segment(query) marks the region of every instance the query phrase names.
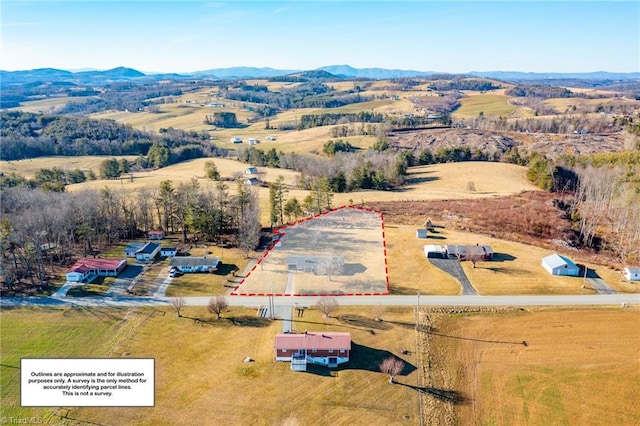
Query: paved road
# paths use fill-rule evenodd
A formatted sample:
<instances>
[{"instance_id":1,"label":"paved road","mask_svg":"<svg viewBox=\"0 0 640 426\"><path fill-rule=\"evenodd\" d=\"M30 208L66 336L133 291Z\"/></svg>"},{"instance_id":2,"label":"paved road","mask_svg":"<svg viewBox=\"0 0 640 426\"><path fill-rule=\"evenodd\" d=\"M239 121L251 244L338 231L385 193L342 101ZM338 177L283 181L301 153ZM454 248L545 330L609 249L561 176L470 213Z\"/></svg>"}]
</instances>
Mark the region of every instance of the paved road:
<instances>
[{"instance_id":1,"label":"paved road","mask_svg":"<svg viewBox=\"0 0 640 426\"><path fill-rule=\"evenodd\" d=\"M576 306L640 304L640 294L617 294L577 295L530 295L508 296L434 296L400 295L358 296L337 296L338 303L343 306L371 306L375 305L398 306L433 306ZM169 297L146 297L121 296L117 297L80 297L76 298L46 297L0 298L0 307L25 306L85 306L108 307L134 307L171 305L173 298ZM229 306L257 307L269 305L269 296L227 296ZM297 305L301 307L315 305L319 297L311 296L282 296L273 298L274 306L292 306ZM211 297L184 297L186 306L207 306Z\"/></svg>"}]
</instances>

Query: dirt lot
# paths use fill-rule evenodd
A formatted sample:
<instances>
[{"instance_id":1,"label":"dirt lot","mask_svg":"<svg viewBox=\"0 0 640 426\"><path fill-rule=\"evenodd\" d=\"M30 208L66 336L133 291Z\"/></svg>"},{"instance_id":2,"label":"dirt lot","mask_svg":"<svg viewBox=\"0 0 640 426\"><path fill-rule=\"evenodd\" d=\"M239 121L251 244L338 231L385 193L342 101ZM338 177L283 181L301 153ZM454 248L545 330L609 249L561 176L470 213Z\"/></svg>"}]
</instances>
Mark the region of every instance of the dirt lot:
<instances>
[{"instance_id":1,"label":"dirt lot","mask_svg":"<svg viewBox=\"0 0 640 426\"><path fill-rule=\"evenodd\" d=\"M234 293L239 294L272 294L324 294L387 293L385 253L381 215L375 212L347 207L289 226L281 228L281 238L274 248L260 261ZM336 259L337 265L324 264L331 259Z\"/></svg>"},{"instance_id":2,"label":"dirt lot","mask_svg":"<svg viewBox=\"0 0 640 426\"><path fill-rule=\"evenodd\" d=\"M550 310L471 313L459 312L455 314L431 313L424 322L423 344L426 385L448 392L449 401L426 395L424 402L431 415L428 424L482 424L511 425L517 424L538 425L558 424L621 425L640 424L640 335L638 331L640 312L637 308L618 308L585 310Z\"/></svg>"}]
</instances>

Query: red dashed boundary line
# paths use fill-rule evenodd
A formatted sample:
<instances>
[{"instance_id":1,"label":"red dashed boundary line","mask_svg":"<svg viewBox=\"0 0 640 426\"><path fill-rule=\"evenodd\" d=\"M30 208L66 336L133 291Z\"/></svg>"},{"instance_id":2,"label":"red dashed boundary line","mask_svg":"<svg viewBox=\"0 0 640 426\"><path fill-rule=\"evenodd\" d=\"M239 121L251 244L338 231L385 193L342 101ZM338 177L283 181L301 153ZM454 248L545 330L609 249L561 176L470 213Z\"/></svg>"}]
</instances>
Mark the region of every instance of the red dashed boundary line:
<instances>
[{"instance_id":1,"label":"red dashed boundary line","mask_svg":"<svg viewBox=\"0 0 640 426\"><path fill-rule=\"evenodd\" d=\"M386 292L382 293L367 292L363 293L319 293L288 294L278 293L239 293L240 287L256 268L257 266L261 264L276 246L279 240L274 241L258 260L248 273L232 291L229 295L234 296L284 296L305 297L312 296L316 297L333 296L367 296L386 295L390 293L387 256L384 221L384 216L381 211L359 206L341 206L322 213L312 215L294 222L273 229L274 235L280 235L280 239L286 235L285 229L296 226L297 225L341 209L352 209L376 213L380 216L381 223L383 248L385 267Z\"/></svg>"}]
</instances>

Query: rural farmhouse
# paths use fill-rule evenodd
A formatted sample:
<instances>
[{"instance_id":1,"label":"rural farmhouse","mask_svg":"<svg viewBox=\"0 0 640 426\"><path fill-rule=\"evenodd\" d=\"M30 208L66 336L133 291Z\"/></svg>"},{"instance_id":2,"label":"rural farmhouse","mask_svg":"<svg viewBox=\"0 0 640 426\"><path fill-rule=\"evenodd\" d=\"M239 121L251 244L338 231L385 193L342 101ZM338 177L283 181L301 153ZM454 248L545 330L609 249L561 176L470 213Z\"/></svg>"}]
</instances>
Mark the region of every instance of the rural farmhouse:
<instances>
[{"instance_id":1,"label":"rural farmhouse","mask_svg":"<svg viewBox=\"0 0 640 426\"><path fill-rule=\"evenodd\" d=\"M351 348L351 343L350 334L345 332L306 332L298 334L286 333L276 335L275 342L275 357L276 361L291 362L291 370L296 371L306 371L307 364L314 364L334 368L341 364L348 362Z\"/></svg>"},{"instance_id":2,"label":"rural farmhouse","mask_svg":"<svg viewBox=\"0 0 640 426\"><path fill-rule=\"evenodd\" d=\"M72 266L66 274L67 281L72 282L80 282L89 283L99 276L117 276L120 272L126 268L127 264L126 259L85 258L81 258Z\"/></svg>"},{"instance_id":3,"label":"rural farmhouse","mask_svg":"<svg viewBox=\"0 0 640 426\"><path fill-rule=\"evenodd\" d=\"M557 254L553 254L542 259L542 266L552 275L577 276L580 274L580 270L578 266L569 259L563 256Z\"/></svg>"},{"instance_id":4,"label":"rural farmhouse","mask_svg":"<svg viewBox=\"0 0 640 426\"><path fill-rule=\"evenodd\" d=\"M165 234L163 230L149 230L147 234L149 239L154 240L162 240L165 236Z\"/></svg>"},{"instance_id":5,"label":"rural farmhouse","mask_svg":"<svg viewBox=\"0 0 640 426\"><path fill-rule=\"evenodd\" d=\"M627 280L632 281L640 281L640 267L638 268L629 267L625 267L623 271L624 278Z\"/></svg>"},{"instance_id":6,"label":"rural farmhouse","mask_svg":"<svg viewBox=\"0 0 640 426\"><path fill-rule=\"evenodd\" d=\"M457 257L460 261L469 260L483 260L488 261L493 259L493 251L491 246L475 244L477 245L445 245L445 257Z\"/></svg>"},{"instance_id":7,"label":"rural farmhouse","mask_svg":"<svg viewBox=\"0 0 640 426\"><path fill-rule=\"evenodd\" d=\"M208 272L215 272L218 268L220 261L218 257L204 257L182 256L177 257L173 257L169 264L170 269L174 267L178 270L183 273Z\"/></svg>"}]
</instances>

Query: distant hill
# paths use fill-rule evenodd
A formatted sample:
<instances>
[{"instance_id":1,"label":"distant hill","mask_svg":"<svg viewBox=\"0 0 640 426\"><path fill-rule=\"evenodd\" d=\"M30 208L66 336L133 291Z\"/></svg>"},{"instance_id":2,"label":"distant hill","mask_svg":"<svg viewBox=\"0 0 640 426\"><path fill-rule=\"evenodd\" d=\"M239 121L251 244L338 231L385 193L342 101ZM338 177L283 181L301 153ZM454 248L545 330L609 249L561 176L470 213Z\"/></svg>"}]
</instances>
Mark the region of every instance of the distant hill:
<instances>
[{"instance_id":1,"label":"distant hill","mask_svg":"<svg viewBox=\"0 0 640 426\"><path fill-rule=\"evenodd\" d=\"M439 72L378 68L357 68L347 65L330 65L311 70L276 69L268 67L236 67L212 69L183 74L171 73L144 73L134 69L125 67L119 67L104 71L92 70L74 72L51 68L44 68L31 70L9 71L0 71L0 80L3 85L20 83L25 84L43 82L66 82L79 84L102 85L117 81L138 80L146 80L155 81L169 79L173 80L188 79L229 79L270 78L294 75L298 75L304 78L317 78L324 79L347 78L386 79L420 77L428 77L437 74L442 76L447 74ZM601 80L624 81L640 79L640 72L628 73L613 73L604 71L584 73L536 73L509 71L489 71L483 72L473 71L465 75L516 82L520 81L565 80L577 79L584 80Z\"/></svg>"},{"instance_id":2,"label":"distant hill","mask_svg":"<svg viewBox=\"0 0 640 426\"><path fill-rule=\"evenodd\" d=\"M383 79L413 77L425 77L436 73L431 71L399 70L401 69L368 68L354 68L348 65L333 65L317 68L326 71L337 76L356 78Z\"/></svg>"},{"instance_id":3,"label":"distant hill","mask_svg":"<svg viewBox=\"0 0 640 426\"><path fill-rule=\"evenodd\" d=\"M0 76L3 84L46 82L70 82L80 84L102 84L117 81L136 79L147 77L144 73L130 68L118 67L113 69L104 71L89 71L73 72L50 68L46 68L22 71L0 71Z\"/></svg>"},{"instance_id":4,"label":"distant hill","mask_svg":"<svg viewBox=\"0 0 640 426\"><path fill-rule=\"evenodd\" d=\"M640 72L628 73L615 73L602 71L582 73L549 73L527 72L505 71L493 71L481 72L473 71L467 74L481 77L498 79L503 80L523 81L528 80L559 79L579 79L602 80L619 80L640 79Z\"/></svg>"},{"instance_id":5,"label":"distant hill","mask_svg":"<svg viewBox=\"0 0 640 426\"><path fill-rule=\"evenodd\" d=\"M299 72L299 70L287 70L275 69L267 67L260 68L254 67L231 67L229 68L219 68L189 73L192 76L214 76L221 79L255 78L269 78Z\"/></svg>"}]
</instances>

